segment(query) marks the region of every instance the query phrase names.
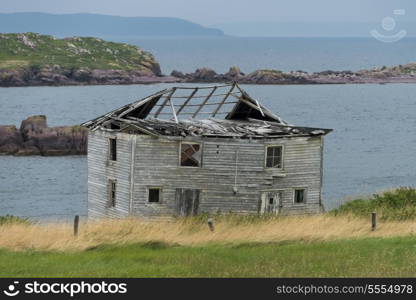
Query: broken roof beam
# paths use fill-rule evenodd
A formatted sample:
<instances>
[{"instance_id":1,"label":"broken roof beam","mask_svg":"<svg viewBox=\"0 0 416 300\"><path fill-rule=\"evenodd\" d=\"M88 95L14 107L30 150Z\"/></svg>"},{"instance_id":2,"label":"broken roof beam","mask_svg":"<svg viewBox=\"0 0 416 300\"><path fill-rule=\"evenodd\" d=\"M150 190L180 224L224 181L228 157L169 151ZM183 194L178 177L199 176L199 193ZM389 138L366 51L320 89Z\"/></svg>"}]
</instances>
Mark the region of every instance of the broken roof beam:
<instances>
[{"instance_id":1,"label":"broken roof beam","mask_svg":"<svg viewBox=\"0 0 416 300\"><path fill-rule=\"evenodd\" d=\"M196 113L192 112L186 112L182 113L182 115L193 115ZM213 113L211 112L200 112L197 114L207 114L211 115ZM163 112L159 114L162 115L171 115L171 113L167 113L166 111L166 113ZM228 112L218 112L220 113L216 113L219 114L228 114Z\"/></svg>"},{"instance_id":2,"label":"broken roof beam","mask_svg":"<svg viewBox=\"0 0 416 300\"><path fill-rule=\"evenodd\" d=\"M242 95L243 96L239 99L243 99L246 100L246 103L251 102L253 105L254 103L256 107L252 107L254 108L260 112L261 112L262 115L266 115L270 118L275 120L282 124L288 124L288 123L263 106L259 104L257 100L253 99L250 95L237 84L236 86L240 91ZM259 109L260 107L260 111Z\"/></svg>"},{"instance_id":3,"label":"broken roof beam","mask_svg":"<svg viewBox=\"0 0 416 300\"><path fill-rule=\"evenodd\" d=\"M258 108L264 118L265 115L259 103L256 99L254 99Z\"/></svg>"},{"instance_id":4,"label":"broken roof beam","mask_svg":"<svg viewBox=\"0 0 416 300\"><path fill-rule=\"evenodd\" d=\"M216 102L214 103L206 103L205 106L212 106L216 105L217 106L223 102ZM199 106L202 104L187 104L186 107L192 107ZM239 102L237 101L227 101L227 102L223 104L235 104ZM175 107L181 107L184 105L182 104L174 104ZM159 107L162 105L155 105L155 107ZM179 112L178 110L177 114ZM217 95L212 95L215 96ZM205 95L204 97L206 97Z\"/></svg>"},{"instance_id":5,"label":"broken roof beam","mask_svg":"<svg viewBox=\"0 0 416 300\"><path fill-rule=\"evenodd\" d=\"M166 97L164 102L163 103L156 112L154 116L156 118L157 118L166 105L170 100L170 97L175 93L176 89L176 87L173 87L171 91Z\"/></svg>"},{"instance_id":6,"label":"broken roof beam","mask_svg":"<svg viewBox=\"0 0 416 300\"><path fill-rule=\"evenodd\" d=\"M127 105L130 107L126 110L119 109L115 110L110 113L112 115L116 114L116 113L121 111L122 112L115 116L120 117L122 117L127 114L139 107L152 100L156 97L161 96L167 92L168 90L166 89L152 95L143 99L132 103ZM122 107L125 108L126 106Z\"/></svg>"},{"instance_id":7,"label":"broken roof beam","mask_svg":"<svg viewBox=\"0 0 416 300\"><path fill-rule=\"evenodd\" d=\"M217 86L213 87L211 91L207 96L200 106L199 107L194 113L192 117L193 118L195 118L198 114L200 111L205 105L209 100L211 97L215 92L217 88Z\"/></svg>"},{"instance_id":8,"label":"broken roof beam","mask_svg":"<svg viewBox=\"0 0 416 300\"><path fill-rule=\"evenodd\" d=\"M236 83L233 83L230 89L227 94L226 93L223 99L219 104L217 108L215 110L212 115L212 117L215 117L216 115L224 104L227 99L231 94L236 85Z\"/></svg>"},{"instance_id":9,"label":"broken roof beam","mask_svg":"<svg viewBox=\"0 0 416 300\"><path fill-rule=\"evenodd\" d=\"M174 117L175 122L178 124L178 120L175 110L175 108L174 108L172 100L169 98L169 102L171 107L172 113Z\"/></svg>"},{"instance_id":10,"label":"broken roof beam","mask_svg":"<svg viewBox=\"0 0 416 300\"><path fill-rule=\"evenodd\" d=\"M208 86L199 86L198 89L209 89L225 87L231 86L231 84L229 83L227 84L220 85ZM179 87L175 87L178 89L195 89L195 87L190 87L183 86Z\"/></svg>"},{"instance_id":11,"label":"broken roof beam","mask_svg":"<svg viewBox=\"0 0 416 300\"><path fill-rule=\"evenodd\" d=\"M186 105L187 106L189 102L194 96L197 92L199 88L195 88L192 92L187 98L186 100L179 109L177 113L179 115L183 109L184 109Z\"/></svg>"},{"instance_id":12,"label":"broken roof beam","mask_svg":"<svg viewBox=\"0 0 416 300\"><path fill-rule=\"evenodd\" d=\"M130 125L131 125L142 132L155 137L159 137L159 134L150 129L143 126L141 125L143 124L137 124L140 122L130 121L132 120L122 119L117 117L113 117L110 119L112 119L129 124Z\"/></svg>"},{"instance_id":13,"label":"broken roof beam","mask_svg":"<svg viewBox=\"0 0 416 300\"><path fill-rule=\"evenodd\" d=\"M286 124L286 122L285 122L275 115L269 111L264 107L260 105L260 108L254 100L236 96L234 97L238 98L240 103L236 105L233 109L226 117L226 119L230 120L234 119L243 112L240 111L242 108L241 104L248 106L248 109L252 109L256 111L264 118L265 118L264 121L272 121L277 122L282 124ZM251 111L246 111L245 113L245 117L248 118L256 118L249 112ZM261 120L263 119L258 119Z\"/></svg>"}]
</instances>

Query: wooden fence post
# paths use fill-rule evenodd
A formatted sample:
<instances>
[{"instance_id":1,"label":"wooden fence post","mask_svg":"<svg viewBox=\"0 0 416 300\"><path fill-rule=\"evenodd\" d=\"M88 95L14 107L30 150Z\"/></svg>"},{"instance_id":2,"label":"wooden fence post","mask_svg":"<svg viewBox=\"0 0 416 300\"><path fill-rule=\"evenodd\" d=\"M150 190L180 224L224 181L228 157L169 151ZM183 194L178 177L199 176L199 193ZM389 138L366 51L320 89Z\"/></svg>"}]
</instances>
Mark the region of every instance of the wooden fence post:
<instances>
[{"instance_id":1,"label":"wooden fence post","mask_svg":"<svg viewBox=\"0 0 416 300\"><path fill-rule=\"evenodd\" d=\"M376 212L372 212L371 215L371 230L374 231L375 231L375 230L377 226L377 217Z\"/></svg>"},{"instance_id":2,"label":"wooden fence post","mask_svg":"<svg viewBox=\"0 0 416 300\"><path fill-rule=\"evenodd\" d=\"M79 217L77 214L74 219L74 236L77 236L78 235L79 223Z\"/></svg>"},{"instance_id":3,"label":"wooden fence post","mask_svg":"<svg viewBox=\"0 0 416 300\"><path fill-rule=\"evenodd\" d=\"M213 233L215 229L214 220L211 218L209 218L207 222L210 230L211 230Z\"/></svg>"}]
</instances>

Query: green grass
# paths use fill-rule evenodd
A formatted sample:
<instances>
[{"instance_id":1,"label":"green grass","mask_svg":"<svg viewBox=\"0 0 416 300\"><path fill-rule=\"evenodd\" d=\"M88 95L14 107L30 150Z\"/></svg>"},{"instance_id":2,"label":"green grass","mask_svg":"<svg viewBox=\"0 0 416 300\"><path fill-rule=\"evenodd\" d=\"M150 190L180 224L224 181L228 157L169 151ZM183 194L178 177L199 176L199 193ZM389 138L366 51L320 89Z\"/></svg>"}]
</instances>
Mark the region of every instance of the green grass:
<instances>
[{"instance_id":1,"label":"green grass","mask_svg":"<svg viewBox=\"0 0 416 300\"><path fill-rule=\"evenodd\" d=\"M38 252L34 251L16 252L5 250L0 250L0 276L5 277L131 277L298 277L302 276L321 277L397 277L416 277L416 237L404 238L376 238L307 243L299 242L228 245L212 245L192 247L169 245L158 243L125 245L121 246L103 246L80 252Z\"/></svg>"},{"instance_id":2,"label":"green grass","mask_svg":"<svg viewBox=\"0 0 416 300\"><path fill-rule=\"evenodd\" d=\"M29 219L11 215L6 215L4 216L0 216L0 227L1 225L14 224L29 224L31 223Z\"/></svg>"},{"instance_id":3,"label":"green grass","mask_svg":"<svg viewBox=\"0 0 416 300\"><path fill-rule=\"evenodd\" d=\"M362 217L368 217L372 211L376 211L382 220L405 220L416 219L416 189L408 187L401 187L394 190L385 192L380 194L375 194L371 197L367 199L363 198L356 199L345 203L337 209L332 212L336 215L350 214Z\"/></svg>"},{"instance_id":4,"label":"green grass","mask_svg":"<svg viewBox=\"0 0 416 300\"><path fill-rule=\"evenodd\" d=\"M0 34L0 69L11 69L28 68L35 72L46 66L58 66L62 68L75 69L83 68L96 69L137 70L141 70L145 71L151 68L156 63L152 55L136 46L120 43L108 42L97 38L87 37L78 37L62 39L57 39L51 36L32 33L16 34L18 33L12 33L8 34Z\"/></svg>"}]
</instances>

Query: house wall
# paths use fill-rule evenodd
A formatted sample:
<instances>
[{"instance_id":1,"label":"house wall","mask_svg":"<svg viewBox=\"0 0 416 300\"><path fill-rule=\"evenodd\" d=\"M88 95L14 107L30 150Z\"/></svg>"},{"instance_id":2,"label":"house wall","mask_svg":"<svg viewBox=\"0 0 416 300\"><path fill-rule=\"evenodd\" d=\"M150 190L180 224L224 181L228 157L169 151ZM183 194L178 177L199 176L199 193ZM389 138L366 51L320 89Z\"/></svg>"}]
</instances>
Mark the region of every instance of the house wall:
<instances>
[{"instance_id":1,"label":"house wall","mask_svg":"<svg viewBox=\"0 0 416 300\"><path fill-rule=\"evenodd\" d=\"M130 188L131 178L130 174L132 159L131 154L133 145L131 135L117 133L117 161L109 161L109 137L113 137L116 135L101 131L90 132L88 138L88 216L93 218L98 217L123 217L129 215L130 207ZM116 179L116 206L108 208L108 179Z\"/></svg>"},{"instance_id":2,"label":"house wall","mask_svg":"<svg viewBox=\"0 0 416 300\"><path fill-rule=\"evenodd\" d=\"M179 166L180 148L180 141L155 138L145 135L132 135L121 133L111 133L98 130L90 134L88 147L89 181L89 216L94 217L108 216L112 217L129 215L150 216L171 215L176 213L175 193L177 188L201 189L199 212L218 212L258 213L260 206L260 191L283 190L283 195L281 212L286 214L315 213L320 211L322 159L322 137L298 137L260 140L188 137L182 141L200 142L203 146L202 164L200 168ZM264 169L265 151L266 145L283 145L283 170ZM117 208L106 208L108 178L117 179ZM117 162L108 164L108 140L109 136L117 136L118 156ZM162 201L158 203L148 203L148 187L162 187ZM294 204L294 188L307 188L306 200L305 204ZM238 190L236 194L232 191L236 181Z\"/></svg>"}]
</instances>

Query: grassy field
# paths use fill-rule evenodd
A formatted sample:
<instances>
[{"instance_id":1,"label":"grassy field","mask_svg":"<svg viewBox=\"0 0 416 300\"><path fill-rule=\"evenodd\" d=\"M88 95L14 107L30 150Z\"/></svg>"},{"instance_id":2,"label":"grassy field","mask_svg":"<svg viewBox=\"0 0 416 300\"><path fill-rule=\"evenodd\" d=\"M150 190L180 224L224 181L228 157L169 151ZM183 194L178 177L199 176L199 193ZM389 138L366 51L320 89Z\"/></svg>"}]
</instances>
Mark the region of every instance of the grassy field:
<instances>
[{"instance_id":1,"label":"grassy field","mask_svg":"<svg viewBox=\"0 0 416 300\"><path fill-rule=\"evenodd\" d=\"M17 252L5 250L0 251L0 276L33 277L169 277L332 277L412 277L416 276L416 237L403 237L401 238L372 238L318 242L246 243L229 245L181 246L158 243L134 244L119 246L101 246L82 251L68 252L47 252L29 251Z\"/></svg>"},{"instance_id":2,"label":"grassy field","mask_svg":"<svg viewBox=\"0 0 416 300\"><path fill-rule=\"evenodd\" d=\"M81 223L78 237L73 236L71 224L35 224L5 219L0 228L0 276L5 277L159 277L297 277L302 276L315 277L416 276L416 237L412 234L416 229L414 221L380 221L376 231L371 231L369 219L328 214L316 216L268 218L234 217L217 217L215 231L211 233L204 218L152 222L141 220L115 220Z\"/></svg>"},{"instance_id":3,"label":"grassy field","mask_svg":"<svg viewBox=\"0 0 416 300\"><path fill-rule=\"evenodd\" d=\"M341 207L336 211L314 216L277 216L272 217L221 215L214 216L215 229L212 233L207 225L207 215L190 218L153 221L136 219L108 220L81 222L78 236L74 237L72 224L58 223L34 223L14 217L0 217L0 276L33 277L203 277L395 277L416 277L416 225L413 207L416 195L412 189L402 188L371 197L367 200L359 199ZM377 229L372 232L369 213L375 209L379 214Z\"/></svg>"}]
</instances>

